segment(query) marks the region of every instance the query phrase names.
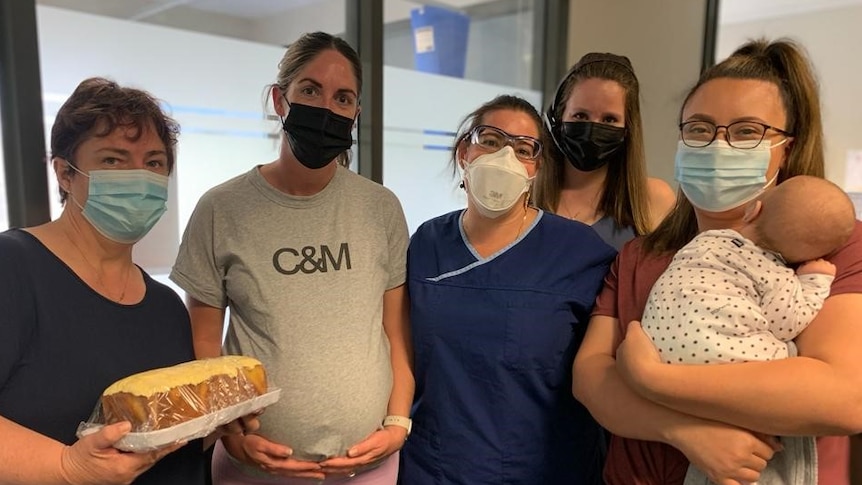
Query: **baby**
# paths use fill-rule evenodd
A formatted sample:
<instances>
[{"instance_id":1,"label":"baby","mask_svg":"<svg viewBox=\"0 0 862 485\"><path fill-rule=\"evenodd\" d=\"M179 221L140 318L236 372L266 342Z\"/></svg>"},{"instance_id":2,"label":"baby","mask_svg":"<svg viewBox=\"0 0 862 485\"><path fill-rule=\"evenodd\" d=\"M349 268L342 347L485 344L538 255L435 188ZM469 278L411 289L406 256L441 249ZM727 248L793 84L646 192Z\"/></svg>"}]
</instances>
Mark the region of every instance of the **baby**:
<instances>
[{"instance_id":1,"label":"baby","mask_svg":"<svg viewBox=\"0 0 862 485\"><path fill-rule=\"evenodd\" d=\"M746 207L743 226L737 230L706 230L677 252L669 266L652 287L641 323L667 363L692 364L710 364L768 360L795 356L795 346L792 341L814 318L828 295L836 270L834 264L822 259L846 243L855 226L855 209L847 195L836 185L824 179L808 176L795 176L767 191ZM762 476L760 483L816 484L816 471L813 438L799 438L800 446L788 446L790 440L782 439L786 451L776 456ZM795 272L786 264L799 264Z\"/></svg>"}]
</instances>

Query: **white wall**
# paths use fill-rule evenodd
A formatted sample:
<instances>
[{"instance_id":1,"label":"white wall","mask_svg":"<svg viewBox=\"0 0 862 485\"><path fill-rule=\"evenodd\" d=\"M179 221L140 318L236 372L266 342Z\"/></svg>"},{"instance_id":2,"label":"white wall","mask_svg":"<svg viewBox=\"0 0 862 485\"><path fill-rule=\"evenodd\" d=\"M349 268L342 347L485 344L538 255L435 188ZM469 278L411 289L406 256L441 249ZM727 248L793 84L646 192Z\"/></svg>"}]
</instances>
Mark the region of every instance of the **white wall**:
<instances>
[{"instance_id":1,"label":"white wall","mask_svg":"<svg viewBox=\"0 0 862 485\"><path fill-rule=\"evenodd\" d=\"M185 7L178 7L157 13L144 18L143 22L168 27L172 27L184 30L193 30L221 36L242 39L256 40L257 25L253 20Z\"/></svg>"},{"instance_id":2,"label":"white wall","mask_svg":"<svg viewBox=\"0 0 862 485\"><path fill-rule=\"evenodd\" d=\"M859 81L862 77L862 58L859 53L862 41L862 6L850 6L742 23L724 24L719 28L717 59L725 58L739 45L750 39L765 36L769 38L790 37L802 43L809 53L819 77L821 88L826 148L826 177L850 190L862 191L861 186L845 184L845 167L848 150L862 150L862 92Z\"/></svg>"},{"instance_id":3,"label":"white wall","mask_svg":"<svg viewBox=\"0 0 862 485\"><path fill-rule=\"evenodd\" d=\"M354 0L318 0L313 4L293 9L287 13L257 20L252 37L254 41L276 45L285 46L293 42L303 33L317 31L323 31L338 35L344 35L346 23L346 13L345 2Z\"/></svg>"},{"instance_id":4,"label":"white wall","mask_svg":"<svg viewBox=\"0 0 862 485\"><path fill-rule=\"evenodd\" d=\"M674 186L673 175L674 156L678 137L678 117L680 106L688 89L696 82L700 69L706 1L702 0L665 0L658 2L635 0L618 0L597 2L592 0L572 0L570 6L568 53L569 66L573 64L585 53L594 51L609 52L629 57L641 85L641 104L648 172L652 176L662 178Z\"/></svg>"}]
</instances>

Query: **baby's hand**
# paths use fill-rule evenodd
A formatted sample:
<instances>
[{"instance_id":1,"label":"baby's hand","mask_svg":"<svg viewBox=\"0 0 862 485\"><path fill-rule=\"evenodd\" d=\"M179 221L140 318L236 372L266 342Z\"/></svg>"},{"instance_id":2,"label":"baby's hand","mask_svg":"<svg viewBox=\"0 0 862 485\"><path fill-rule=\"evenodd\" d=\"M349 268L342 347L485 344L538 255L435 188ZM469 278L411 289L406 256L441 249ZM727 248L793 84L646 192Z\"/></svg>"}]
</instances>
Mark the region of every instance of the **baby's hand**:
<instances>
[{"instance_id":1,"label":"baby's hand","mask_svg":"<svg viewBox=\"0 0 862 485\"><path fill-rule=\"evenodd\" d=\"M796 271L797 275L814 274L823 274L833 276L836 274L836 266L830 262L823 259L815 259L800 264Z\"/></svg>"}]
</instances>

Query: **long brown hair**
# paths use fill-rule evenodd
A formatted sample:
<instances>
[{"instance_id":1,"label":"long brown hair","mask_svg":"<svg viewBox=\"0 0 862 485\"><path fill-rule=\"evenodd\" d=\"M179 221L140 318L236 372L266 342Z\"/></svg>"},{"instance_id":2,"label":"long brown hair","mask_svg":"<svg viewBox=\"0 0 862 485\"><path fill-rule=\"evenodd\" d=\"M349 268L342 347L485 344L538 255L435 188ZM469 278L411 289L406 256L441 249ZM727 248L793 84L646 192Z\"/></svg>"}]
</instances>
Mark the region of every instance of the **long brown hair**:
<instances>
[{"instance_id":1,"label":"long brown hair","mask_svg":"<svg viewBox=\"0 0 862 485\"><path fill-rule=\"evenodd\" d=\"M718 78L750 79L767 81L777 85L788 119L786 129L795 139L788 149L787 163L778 171L777 184L796 175L824 176L824 162L823 133L818 86L811 63L800 45L789 39L781 39L771 42L764 39L750 41L739 48L725 60L703 72L699 80L687 95L680 112L680 122L682 111L694 93L705 83ZM693 207L685 197L680 195L674 208L654 232L647 236L643 246L646 251L654 253L679 250L698 233L697 223Z\"/></svg>"},{"instance_id":2,"label":"long brown hair","mask_svg":"<svg viewBox=\"0 0 862 485\"><path fill-rule=\"evenodd\" d=\"M611 217L618 226L632 226L637 234L646 234L651 227L646 184L646 170L639 96L639 83L628 58L608 53L589 53L582 57L571 69L559 86L555 99L548 110L547 116L551 137L559 136L565 105L575 86L583 80L597 78L616 82L625 90L625 104L626 152L621 164L609 164L601 198L598 203L598 210ZM538 172L536 188L536 205L547 211L556 212L564 180L566 158L554 143L547 156L548 162L543 169Z\"/></svg>"}]
</instances>

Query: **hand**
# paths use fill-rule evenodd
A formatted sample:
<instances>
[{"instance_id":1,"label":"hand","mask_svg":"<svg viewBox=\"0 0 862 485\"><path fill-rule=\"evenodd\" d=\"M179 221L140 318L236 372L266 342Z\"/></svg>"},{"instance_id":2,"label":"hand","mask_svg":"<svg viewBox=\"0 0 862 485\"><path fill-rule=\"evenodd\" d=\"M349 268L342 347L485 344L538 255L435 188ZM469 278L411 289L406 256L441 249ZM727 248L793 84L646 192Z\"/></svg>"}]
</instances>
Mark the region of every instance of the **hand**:
<instances>
[{"instance_id":1,"label":"hand","mask_svg":"<svg viewBox=\"0 0 862 485\"><path fill-rule=\"evenodd\" d=\"M664 365L661 360L659 353L649 336L645 333L639 321L632 321L628 325L626 333L622 342L616 350L616 367L622 379L636 391L644 397L649 398L649 385Z\"/></svg>"},{"instance_id":2,"label":"hand","mask_svg":"<svg viewBox=\"0 0 862 485\"><path fill-rule=\"evenodd\" d=\"M293 450L287 446L273 442L262 436L256 434L238 435L226 435L223 439L225 447L231 455L245 463L259 468L272 474L290 477L307 478L322 480L325 476L319 464L314 462L299 460L292 458Z\"/></svg>"},{"instance_id":3,"label":"hand","mask_svg":"<svg viewBox=\"0 0 862 485\"><path fill-rule=\"evenodd\" d=\"M813 260L807 261L799 265L796 271L796 275L815 274L823 274L833 276L836 274L836 266L832 263L823 259L817 259Z\"/></svg>"},{"instance_id":4,"label":"hand","mask_svg":"<svg viewBox=\"0 0 862 485\"><path fill-rule=\"evenodd\" d=\"M252 433L256 431L260 428L260 422L258 417L262 412L262 410L242 417L218 427L213 433L204 438L203 443L204 449L207 449L224 436L235 435L244 435Z\"/></svg>"},{"instance_id":5,"label":"hand","mask_svg":"<svg viewBox=\"0 0 862 485\"><path fill-rule=\"evenodd\" d=\"M367 438L353 446L349 449L345 457L337 457L328 459L320 463L326 475L333 475L352 476L357 469L382 460L400 449L406 440L407 432L402 426L388 426L370 434Z\"/></svg>"},{"instance_id":6,"label":"hand","mask_svg":"<svg viewBox=\"0 0 862 485\"><path fill-rule=\"evenodd\" d=\"M163 457L185 445L185 442L176 444L147 453L133 453L123 452L113 447L115 443L131 430L131 425L128 421L105 426L95 433L85 436L72 445L64 448L61 457L61 472L64 480L71 484L79 485L129 484L138 476L150 468Z\"/></svg>"},{"instance_id":7,"label":"hand","mask_svg":"<svg viewBox=\"0 0 862 485\"><path fill-rule=\"evenodd\" d=\"M707 475L711 482L720 485L736 485L756 482L767 463L782 446L777 438L749 431L723 423L704 420L697 420L681 425L671 432L670 444L682 452L692 464Z\"/></svg>"},{"instance_id":8,"label":"hand","mask_svg":"<svg viewBox=\"0 0 862 485\"><path fill-rule=\"evenodd\" d=\"M244 435L256 432L260 427L260 422L258 417L262 414L262 410L254 413L244 416L218 427L216 433L218 437L225 435Z\"/></svg>"}]
</instances>

